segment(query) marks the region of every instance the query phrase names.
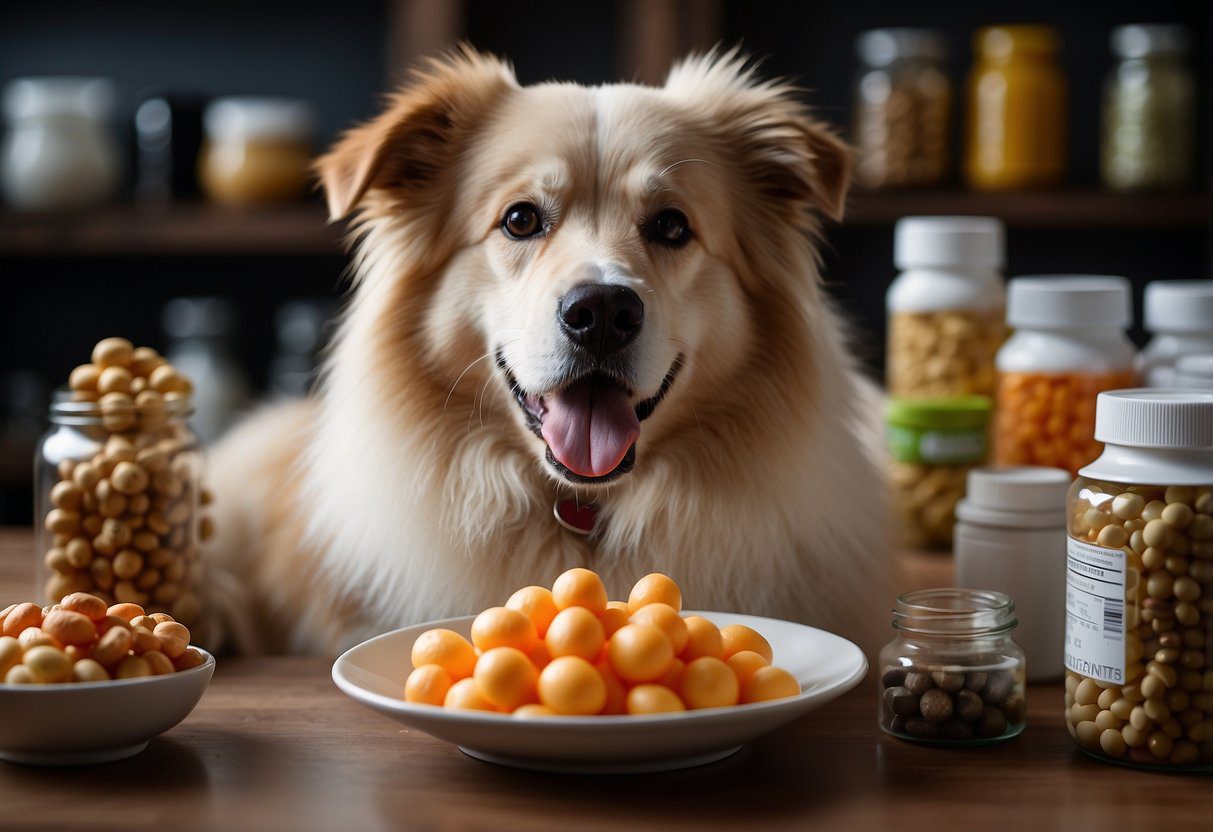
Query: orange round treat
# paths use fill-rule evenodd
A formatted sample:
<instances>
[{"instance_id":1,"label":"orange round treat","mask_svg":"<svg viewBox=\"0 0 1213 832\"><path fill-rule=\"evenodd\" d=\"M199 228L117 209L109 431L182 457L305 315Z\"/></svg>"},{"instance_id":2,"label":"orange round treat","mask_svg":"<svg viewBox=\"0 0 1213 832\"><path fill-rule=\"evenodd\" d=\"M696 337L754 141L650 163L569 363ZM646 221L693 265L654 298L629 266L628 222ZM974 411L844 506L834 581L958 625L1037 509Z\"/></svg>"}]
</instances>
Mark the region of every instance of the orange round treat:
<instances>
[{"instance_id":1,"label":"orange round treat","mask_svg":"<svg viewBox=\"0 0 1213 832\"><path fill-rule=\"evenodd\" d=\"M796 679L787 671L777 667L769 666L757 670L742 684L740 700L743 704L795 696L801 692L800 686Z\"/></svg>"},{"instance_id":2,"label":"orange round treat","mask_svg":"<svg viewBox=\"0 0 1213 832\"><path fill-rule=\"evenodd\" d=\"M680 658L687 662L705 656L717 658L723 658L723 642L720 632L712 622L700 616L690 616L684 619L689 635L688 643L680 654Z\"/></svg>"},{"instance_id":3,"label":"orange round treat","mask_svg":"<svg viewBox=\"0 0 1213 832\"><path fill-rule=\"evenodd\" d=\"M145 611L143 607L137 604L131 603L119 603L109 607L106 615L118 617L130 622L137 618L145 615Z\"/></svg>"},{"instance_id":4,"label":"orange round treat","mask_svg":"<svg viewBox=\"0 0 1213 832\"><path fill-rule=\"evenodd\" d=\"M606 590L599 576L593 571L582 568L575 568L567 571L558 577L552 586L552 593L557 609L562 610L577 606L584 607L598 617L606 609L608 598Z\"/></svg>"},{"instance_id":5,"label":"orange round treat","mask_svg":"<svg viewBox=\"0 0 1213 832\"><path fill-rule=\"evenodd\" d=\"M685 711L686 707L680 698L671 690L664 686L653 684L647 684L634 687L628 693L626 699L626 712L633 715L678 712Z\"/></svg>"},{"instance_id":6,"label":"orange round treat","mask_svg":"<svg viewBox=\"0 0 1213 832\"><path fill-rule=\"evenodd\" d=\"M574 656L563 656L554 659L540 672L538 682L538 693L541 703L557 714L570 715L591 715L599 713L606 704L607 696L606 684L594 666L582 658Z\"/></svg>"},{"instance_id":7,"label":"orange round treat","mask_svg":"<svg viewBox=\"0 0 1213 832\"><path fill-rule=\"evenodd\" d=\"M41 629L65 645L83 645L92 643L96 638L96 626L93 621L81 613L63 609L53 610L45 616Z\"/></svg>"},{"instance_id":8,"label":"orange round treat","mask_svg":"<svg viewBox=\"0 0 1213 832\"><path fill-rule=\"evenodd\" d=\"M626 712L625 704L627 693L627 689L611 667L604 657L595 664L595 668L603 679L606 689L606 701L600 713L606 715L622 714Z\"/></svg>"},{"instance_id":9,"label":"orange round treat","mask_svg":"<svg viewBox=\"0 0 1213 832\"><path fill-rule=\"evenodd\" d=\"M696 709L733 706L739 702L740 688L736 675L722 660L712 657L700 657L687 664L683 671L679 686L680 697L688 708Z\"/></svg>"},{"instance_id":10,"label":"orange round treat","mask_svg":"<svg viewBox=\"0 0 1213 832\"><path fill-rule=\"evenodd\" d=\"M536 586L529 586L515 592L506 602L506 608L517 610L527 615L535 626L537 635L541 639L545 636L547 629L558 611L551 591L544 587Z\"/></svg>"},{"instance_id":11,"label":"orange round treat","mask_svg":"<svg viewBox=\"0 0 1213 832\"><path fill-rule=\"evenodd\" d=\"M19 637L24 630L31 627L40 627L43 619L42 608L35 604L27 602L18 604L10 610L3 622L3 628L0 635L15 637Z\"/></svg>"},{"instance_id":12,"label":"orange round treat","mask_svg":"<svg viewBox=\"0 0 1213 832\"><path fill-rule=\"evenodd\" d=\"M676 657L671 662L664 674L653 683L661 685L669 688L673 691L678 691L681 678L685 665L682 659Z\"/></svg>"},{"instance_id":13,"label":"orange round treat","mask_svg":"<svg viewBox=\"0 0 1213 832\"><path fill-rule=\"evenodd\" d=\"M556 716L557 714L544 704L529 704L523 705L513 711L514 717L527 717Z\"/></svg>"},{"instance_id":14,"label":"orange round treat","mask_svg":"<svg viewBox=\"0 0 1213 832\"><path fill-rule=\"evenodd\" d=\"M435 664L446 670L453 680L457 681L471 676L476 662L475 652L471 644L461 635L449 629L434 629L422 633L414 642L411 653L411 659L414 669L429 664Z\"/></svg>"},{"instance_id":15,"label":"orange round treat","mask_svg":"<svg viewBox=\"0 0 1213 832\"><path fill-rule=\"evenodd\" d=\"M674 608L663 602L654 602L645 605L631 616L630 623L652 624L662 630L670 641L676 655L681 652L686 646L689 639L689 632L685 622Z\"/></svg>"},{"instance_id":16,"label":"orange round treat","mask_svg":"<svg viewBox=\"0 0 1213 832\"><path fill-rule=\"evenodd\" d=\"M527 652L535 645L538 638L534 624L527 615L517 610L503 607L493 607L482 612L474 620L471 629L471 641L482 653L497 647L508 646Z\"/></svg>"},{"instance_id":17,"label":"orange round treat","mask_svg":"<svg viewBox=\"0 0 1213 832\"><path fill-rule=\"evenodd\" d=\"M498 647L485 652L479 657L474 670L473 677L482 695L498 709L510 711L518 707L535 701L538 673L528 656L518 649L510 647Z\"/></svg>"},{"instance_id":18,"label":"orange round treat","mask_svg":"<svg viewBox=\"0 0 1213 832\"><path fill-rule=\"evenodd\" d=\"M610 637L613 633L628 623L630 615L626 602L610 601L600 619L603 625L606 639Z\"/></svg>"},{"instance_id":19,"label":"orange round treat","mask_svg":"<svg viewBox=\"0 0 1213 832\"><path fill-rule=\"evenodd\" d=\"M611 666L623 681L633 685L656 680L664 674L674 657L673 647L663 631L652 624L628 624L615 633L607 645L607 656Z\"/></svg>"},{"instance_id":20,"label":"orange round treat","mask_svg":"<svg viewBox=\"0 0 1213 832\"><path fill-rule=\"evenodd\" d=\"M453 686L453 681L449 673L439 665L429 664L415 668L410 674L406 682L404 691L406 701L413 703L424 704L441 707L449 690Z\"/></svg>"},{"instance_id":21,"label":"orange round treat","mask_svg":"<svg viewBox=\"0 0 1213 832\"><path fill-rule=\"evenodd\" d=\"M548 648L545 642L541 640L527 653L528 657L537 669L542 669L550 662L552 657Z\"/></svg>"},{"instance_id":22,"label":"orange round treat","mask_svg":"<svg viewBox=\"0 0 1213 832\"><path fill-rule=\"evenodd\" d=\"M743 650L733 654L726 662L737 677L739 682L744 683L756 670L769 665L768 660L758 653L748 650Z\"/></svg>"},{"instance_id":23,"label":"orange round treat","mask_svg":"<svg viewBox=\"0 0 1213 832\"><path fill-rule=\"evenodd\" d=\"M62 600L61 605L64 609L80 613L94 621L99 621L105 618L107 613L107 606L104 601L96 596L83 592L77 592L65 596Z\"/></svg>"},{"instance_id":24,"label":"orange round treat","mask_svg":"<svg viewBox=\"0 0 1213 832\"><path fill-rule=\"evenodd\" d=\"M603 624L594 614L584 607L570 607L559 612L548 629L545 640L550 655L554 658L562 656L578 656L590 662L596 661L602 652L606 638Z\"/></svg>"},{"instance_id":25,"label":"orange round treat","mask_svg":"<svg viewBox=\"0 0 1213 832\"><path fill-rule=\"evenodd\" d=\"M454 682L447 692L442 705L447 708L469 710L495 711L494 706L481 694L474 679L469 677Z\"/></svg>"},{"instance_id":26,"label":"orange round treat","mask_svg":"<svg viewBox=\"0 0 1213 832\"><path fill-rule=\"evenodd\" d=\"M682 608L682 598L680 589L672 579L661 573L652 573L640 579L631 590L628 601L629 610L634 614L645 605L653 603L665 603L672 607L676 612L680 612Z\"/></svg>"},{"instance_id":27,"label":"orange round treat","mask_svg":"<svg viewBox=\"0 0 1213 832\"><path fill-rule=\"evenodd\" d=\"M745 625L733 624L720 628L720 635L722 640L723 652L722 658L726 660L735 654L742 651L751 651L763 656L769 664L773 658L773 651L768 641L757 631Z\"/></svg>"}]
</instances>

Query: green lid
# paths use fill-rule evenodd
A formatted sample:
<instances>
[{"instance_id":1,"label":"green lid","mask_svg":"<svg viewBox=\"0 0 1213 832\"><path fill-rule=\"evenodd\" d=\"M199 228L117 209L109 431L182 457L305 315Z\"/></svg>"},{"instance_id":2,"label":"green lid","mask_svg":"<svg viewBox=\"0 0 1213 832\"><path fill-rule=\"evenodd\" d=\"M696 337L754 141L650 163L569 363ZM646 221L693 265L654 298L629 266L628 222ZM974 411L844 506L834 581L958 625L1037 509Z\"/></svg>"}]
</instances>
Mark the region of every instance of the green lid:
<instances>
[{"instance_id":1,"label":"green lid","mask_svg":"<svg viewBox=\"0 0 1213 832\"><path fill-rule=\"evenodd\" d=\"M988 425L992 411L992 400L984 396L956 396L935 398L893 398L889 400L886 411L886 418L889 425L926 430L948 430L981 429Z\"/></svg>"}]
</instances>

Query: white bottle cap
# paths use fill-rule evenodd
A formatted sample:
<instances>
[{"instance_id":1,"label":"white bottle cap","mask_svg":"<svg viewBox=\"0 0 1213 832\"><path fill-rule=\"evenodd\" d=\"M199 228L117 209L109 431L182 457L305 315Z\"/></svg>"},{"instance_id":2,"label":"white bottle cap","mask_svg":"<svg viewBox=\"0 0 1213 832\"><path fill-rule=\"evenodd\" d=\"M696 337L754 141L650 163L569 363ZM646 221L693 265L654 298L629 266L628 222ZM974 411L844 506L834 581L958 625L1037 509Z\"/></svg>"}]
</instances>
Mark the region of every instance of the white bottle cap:
<instances>
[{"instance_id":1,"label":"white bottle cap","mask_svg":"<svg viewBox=\"0 0 1213 832\"><path fill-rule=\"evenodd\" d=\"M943 268L960 266L984 269L1001 269L1005 263L1005 237L1002 221L992 217L960 216L940 216L936 217L903 217L895 224L894 261L898 269L929 268Z\"/></svg>"},{"instance_id":2,"label":"white bottle cap","mask_svg":"<svg viewBox=\"0 0 1213 832\"><path fill-rule=\"evenodd\" d=\"M1149 389L1143 388L1098 393L1094 436L1097 441L1123 446L1193 450L1213 450L1213 392Z\"/></svg>"},{"instance_id":3,"label":"white bottle cap","mask_svg":"<svg viewBox=\"0 0 1213 832\"><path fill-rule=\"evenodd\" d=\"M1007 323L1014 328L1109 327L1125 330L1131 322L1131 298L1129 281L1121 276L1041 275L1013 278L1008 284Z\"/></svg>"},{"instance_id":4,"label":"white bottle cap","mask_svg":"<svg viewBox=\"0 0 1213 832\"><path fill-rule=\"evenodd\" d=\"M1069 473L1063 469L1032 466L1002 468L976 468L968 471L966 497L973 505L1012 511L1032 511L1059 510L1064 508L1066 493L1071 481Z\"/></svg>"},{"instance_id":5,"label":"white bottle cap","mask_svg":"<svg viewBox=\"0 0 1213 832\"><path fill-rule=\"evenodd\" d=\"M1189 390L1213 390L1213 354L1182 356L1175 364L1169 386Z\"/></svg>"},{"instance_id":6,"label":"white bottle cap","mask_svg":"<svg viewBox=\"0 0 1213 832\"><path fill-rule=\"evenodd\" d=\"M264 98L233 96L214 99L206 108L204 119L207 136L213 139L233 141L264 140L285 140L306 143L311 140L313 129L313 112L310 104L302 100L286 98Z\"/></svg>"},{"instance_id":7,"label":"white bottle cap","mask_svg":"<svg viewBox=\"0 0 1213 832\"><path fill-rule=\"evenodd\" d=\"M1152 282L1146 285L1144 294L1143 321L1145 329L1151 333L1187 333L1213 335L1213 280L1169 280Z\"/></svg>"}]
</instances>

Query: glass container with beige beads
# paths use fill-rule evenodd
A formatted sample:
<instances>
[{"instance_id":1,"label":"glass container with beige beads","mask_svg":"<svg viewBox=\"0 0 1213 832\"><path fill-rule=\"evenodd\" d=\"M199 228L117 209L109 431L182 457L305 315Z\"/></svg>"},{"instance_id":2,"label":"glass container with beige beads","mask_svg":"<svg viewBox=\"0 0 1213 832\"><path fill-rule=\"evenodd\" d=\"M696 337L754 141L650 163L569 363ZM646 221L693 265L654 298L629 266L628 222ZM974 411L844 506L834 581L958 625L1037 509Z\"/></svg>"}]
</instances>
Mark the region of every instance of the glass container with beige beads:
<instances>
[{"instance_id":1,"label":"glass container with beige beads","mask_svg":"<svg viewBox=\"0 0 1213 832\"><path fill-rule=\"evenodd\" d=\"M35 500L38 563L36 595L49 605L72 592L89 592L110 603L132 602L150 612L166 612L192 629L200 624L203 602L199 540L209 534L209 521L202 518L201 505L208 500L201 487L201 453L187 421L192 409L192 385L151 348L135 348L123 338L108 338L95 347L91 362L73 370L68 389L57 392L49 412L50 427L36 451Z\"/></svg>"},{"instance_id":2,"label":"glass container with beige beads","mask_svg":"<svg viewBox=\"0 0 1213 832\"><path fill-rule=\"evenodd\" d=\"M1213 770L1213 393L1140 389L1099 393L1094 438L1106 444L1101 456L1081 470L1068 496L1065 713L1068 732L1086 752L1104 759L1150 768Z\"/></svg>"}]
</instances>

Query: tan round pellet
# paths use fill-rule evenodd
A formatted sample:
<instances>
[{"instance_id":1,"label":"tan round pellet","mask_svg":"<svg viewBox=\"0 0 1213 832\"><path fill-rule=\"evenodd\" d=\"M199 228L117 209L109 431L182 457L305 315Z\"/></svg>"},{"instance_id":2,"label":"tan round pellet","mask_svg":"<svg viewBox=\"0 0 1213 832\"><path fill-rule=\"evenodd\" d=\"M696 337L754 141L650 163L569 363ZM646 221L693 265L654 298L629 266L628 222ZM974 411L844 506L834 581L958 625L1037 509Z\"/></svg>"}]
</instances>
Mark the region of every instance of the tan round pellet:
<instances>
[{"instance_id":1,"label":"tan round pellet","mask_svg":"<svg viewBox=\"0 0 1213 832\"><path fill-rule=\"evenodd\" d=\"M101 369L93 364L82 364L73 369L69 375L69 387L76 391L96 391Z\"/></svg>"},{"instance_id":2,"label":"tan round pellet","mask_svg":"<svg viewBox=\"0 0 1213 832\"><path fill-rule=\"evenodd\" d=\"M166 363L165 359L154 349L150 347L138 347L133 350L129 364L129 369L137 376L147 377L158 367Z\"/></svg>"},{"instance_id":3,"label":"tan round pellet","mask_svg":"<svg viewBox=\"0 0 1213 832\"><path fill-rule=\"evenodd\" d=\"M64 651L56 647L44 645L27 648L23 657L23 664L38 683L47 684L66 682L70 679L72 663Z\"/></svg>"},{"instance_id":4,"label":"tan round pellet","mask_svg":"<svg viewBox=\"0 0 1213 832\"><path fill-rule=\"evenodd\" d=\"M108 681L110 676L103 666L95 660L90 658L86 658L76 662L72 666L72 682L95 682Z\"/></svg>"},{"instance_id":5,"label":"tan round pellet","mask_svg":"<svg viewBox=\"0 0 1213 832\"><path fill-rule=\"evenodd\" d=\"M1116 496L1112 502L1112 514L1124 520L1132 520L1140 516L1145 507L1145 501L1140 495L1133 493L1125 493Z\"/></svg>"},{"instance_id":6,"label":"tan round pellet","mask_svg":"<svg viewBox=\"0 0 1213 832\"><path fill-rule=\"evenodd\" d=\"M141 656L126 656L117 666L114 672L114 678L118 679L137 678L151 676L153 671L147 660Z\"/></svg>"},{"instance_id":7,"label":"tan round pellet","mask_svg":"<svg viewBox=\"0 0 1213 832\"><path fill-rule=\"evenodd\" d=\"M185 652L189 644L190 633L185 626L175 621L166 621L157 624L154 631L155 635L160 639L162 652L171 659L175 659Z\"/></svg>"},{"instance_id":8,"label":"tan round pellet","mask_svg":"<svg viewBox=\"0 0 1213 832\"><path fill-rule=\"evenodd\" d=\"M1099 743L1103 752L1113 757L1118 757L1123 756L1126 751L1126 743L1122 735L1121 731L1113 728L1109 728L1102 731L1099 737Z\"/></svg>"},{"instance_id":9,"label":"tan round pellet","mask_svg":"<svg viewBox=\"0 0 1213 832\"><path fill-rule=\"evenodd\" d=\"M1101 731L1093 721L1079 721L1075 727L1076 737L1079 743L1090 750L1098 750Z\"/></svg>"},{"instance_id":10,"label":"tan round pellet","mask_svg":"<svg viewBox=\"0 0 1213 832\"><path fill-rule=\"evenodd\" d=\"M111 366L102 370L97 381L96 390L103 396L110 393L118 393L129 394L133 375L125 367L117 366Z\"/></svg>"},{"instance_id":11,"label":"tan round pellet","mask_svg":"<svg viewBox=\"0 0 1213 832\"><path fill-rule=\"evenodd\" d=\"M109 337L97 343L92 352L91 359L93 364L100 368L115 366L128 367L131 361L134 349L132 344L129 340L119 337Z\"/></svg>"}]
</instances>

